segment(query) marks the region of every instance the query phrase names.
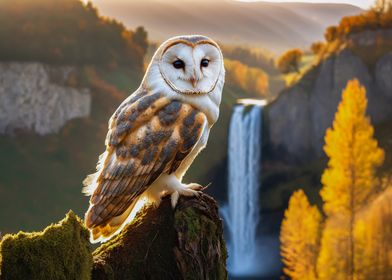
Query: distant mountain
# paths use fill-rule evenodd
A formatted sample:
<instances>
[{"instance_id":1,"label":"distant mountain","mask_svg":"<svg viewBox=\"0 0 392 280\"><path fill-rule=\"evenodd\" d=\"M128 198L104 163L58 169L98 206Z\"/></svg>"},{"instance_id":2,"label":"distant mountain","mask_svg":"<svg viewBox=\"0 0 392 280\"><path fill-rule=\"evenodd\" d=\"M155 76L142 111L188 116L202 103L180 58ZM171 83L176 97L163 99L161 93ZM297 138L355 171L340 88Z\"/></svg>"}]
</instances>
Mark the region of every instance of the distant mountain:
<instances>
[{"instance_id":1,"label":"distant mountain","mask_svg":"<svg viewBox=\"0 0 392 280\"><path fill-rule=\"evenodd\" d=\"M163 1L152 0L140 1L111 1L97 0L93 2L103 15L113 17L121 21L129 27L144 26L148 30L150 38L154 40L162 40L175 35L192 33L208 35L219 41L228 44L242 44L265 48L275 52L280 52L288 48L309 46L310 43L321 39L326 27L338 23L343 16L361 13L361 8L345 4L323 4L289 3L248 2L230 1L183 1L179 0Z\"/></svg>"}]
</instances>

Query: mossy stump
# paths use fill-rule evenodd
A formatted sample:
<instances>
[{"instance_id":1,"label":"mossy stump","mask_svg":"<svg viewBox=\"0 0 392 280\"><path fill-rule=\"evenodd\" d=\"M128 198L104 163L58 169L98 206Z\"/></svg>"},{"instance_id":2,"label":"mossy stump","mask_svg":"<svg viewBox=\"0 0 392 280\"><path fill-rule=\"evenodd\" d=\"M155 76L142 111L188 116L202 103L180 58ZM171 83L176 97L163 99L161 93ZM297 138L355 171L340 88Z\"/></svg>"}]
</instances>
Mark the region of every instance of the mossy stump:
<instances>
[{"instance_id":1,"label":"mossy stump","mask_svg":"<svg viewBox=\"0 0 392 280\"><path fill-rule=\"evenodd\" d=\"M14 235L5 235L0 244L0 280L25 280L29 279L40 280L65 280L69 279L80 280L91 280L92 258L88 230L84 227L83 223L71 210L66 216L66 218L57 224L51 225L41 232L30 233L20 232Z\"/></svg>"},{"instance_id":2,"label":"mossy stump","mask_svg":"<svg viewBox=\"0 0 392 280\"><path fill-rule=\"evenodd\" d=\"M116 237L100 246L93 254L94 260L92 279L96 280L145 279L209 279L213 280L227 279L226 261L227 255L223 234L222 222L219 217L217 204L212 198L202 193L199 197L181 197L176 208L172 209L169 197L164 198L158 209L149 208L141 214Z\"/></svg>"}]
</instances>

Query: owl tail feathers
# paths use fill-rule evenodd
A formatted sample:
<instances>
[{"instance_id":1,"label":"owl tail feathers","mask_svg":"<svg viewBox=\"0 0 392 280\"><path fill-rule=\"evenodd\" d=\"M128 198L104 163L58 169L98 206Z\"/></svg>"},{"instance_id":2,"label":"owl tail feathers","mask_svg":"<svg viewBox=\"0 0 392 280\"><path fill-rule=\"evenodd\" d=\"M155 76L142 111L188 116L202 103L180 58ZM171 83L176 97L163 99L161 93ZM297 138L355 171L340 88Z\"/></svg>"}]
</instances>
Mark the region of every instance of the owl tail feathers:
<instances>
[{"instance_id":1,"label":"owl tail feathers","mask_svg":"<svg viewBox=\"0 0 392 280\"><path fill-rule=\"evenodd\" d=\"M90 232L90 243L106 242L114 236L118 234L126 225L132 221L134 217L130 216L130 215L136 204L137 198L124 213L118 216L114 216L114 217L104 222L98 224L97 222L102 219L96 215L95 211L94 206L90 207L85 216L85 223Z\"/></svg>"}]
</instances>

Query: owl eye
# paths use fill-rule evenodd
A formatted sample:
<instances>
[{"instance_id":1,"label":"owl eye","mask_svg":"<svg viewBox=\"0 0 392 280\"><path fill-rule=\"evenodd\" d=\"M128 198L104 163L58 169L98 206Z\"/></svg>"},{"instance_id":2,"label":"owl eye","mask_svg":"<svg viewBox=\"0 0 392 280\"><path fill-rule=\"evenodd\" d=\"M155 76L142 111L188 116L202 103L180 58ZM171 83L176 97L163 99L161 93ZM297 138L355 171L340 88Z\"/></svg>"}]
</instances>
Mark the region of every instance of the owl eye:
<instances>
[{"instance_id":1,"label":"owl eye","mask_svg":"<svg viewBox=\"0 0 392 280\"><path fill-rule=\"evenodd\" d=\"M210 61L207 59L205 58L201 60L201 64L200 62L201 67L208 67Z\"/></svg>"},{"instance_id":2,"label":"owl eye","mask_svg":"<svg viewBox=\"0 0 392 280\"><path fill-rule=\"evenodd\" d=\"M177 60L173 62L173 67L177 69L181 69L185 68L185 64L182 60L178 59Z\"/></svg>"}]
</instances>

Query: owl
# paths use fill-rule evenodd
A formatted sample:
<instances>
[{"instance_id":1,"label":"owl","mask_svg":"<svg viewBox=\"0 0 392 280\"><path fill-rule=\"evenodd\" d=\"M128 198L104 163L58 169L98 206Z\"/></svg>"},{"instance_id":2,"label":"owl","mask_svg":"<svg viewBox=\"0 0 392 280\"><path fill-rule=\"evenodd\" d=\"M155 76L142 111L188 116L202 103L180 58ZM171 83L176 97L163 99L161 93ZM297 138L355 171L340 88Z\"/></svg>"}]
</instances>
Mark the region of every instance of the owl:
<instances>
[{"instance_id":1,"label":"owl","mask_svg":"<svg viewBox=\"0 0 392 280\"><path fill-rule=\"evenodd\" d=\"M222 53L217 43L205 36L193 35L175 37L168 40L161 45L154 54L139 88L122 102L110 119L108 132L105 143L106 151L99 157L96 173L89 175L84 182L84 193L90 197L90 206L85 215L85 222L91 233L91 242L98 242L107 240L118 233L128 223L132 220L132 215L143 204L148 203L158 206L163 196L171 195L171 206L175 207L180 195L189 196L198 195L203 186L195 183L183 184L182 178L198 154L206 145L210 130L218 118L225 73Z\"/></svg>"}]
</instances>

